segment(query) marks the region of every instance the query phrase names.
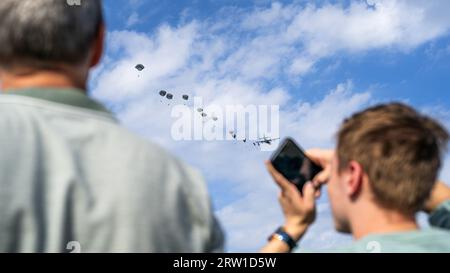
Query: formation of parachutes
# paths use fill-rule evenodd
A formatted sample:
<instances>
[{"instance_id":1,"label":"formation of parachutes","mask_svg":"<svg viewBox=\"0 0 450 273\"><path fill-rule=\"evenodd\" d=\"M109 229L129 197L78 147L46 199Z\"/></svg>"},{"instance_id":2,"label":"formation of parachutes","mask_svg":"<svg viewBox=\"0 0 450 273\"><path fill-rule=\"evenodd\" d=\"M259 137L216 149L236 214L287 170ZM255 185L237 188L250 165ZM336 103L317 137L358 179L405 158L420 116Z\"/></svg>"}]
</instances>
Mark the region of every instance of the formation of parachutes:
<instances>
[{"instance_id":1,"label":"formation of parachutes","mask_svg":"<svg viewBox=\"0 0 450 273\"><path fill-rule=\"evenodd\" d=\"M204 112L204 109L203 108L199 108L198 107L197 112L199 112L202 117L204 118L208 117L208 114ZM218 119L217 117L213 116L211 116L211 118L213 121L217 121Z\"/></svg>"},{"instance_id":2,"label":"formation of parachutes","mask_svg":"<svg viewBox=\"0 0 450 273\"><path fill-rule=\"evenodd\" d=\"M174 99L174 95L171 93L164 90L160 90L159 93L160 97L167 99L168 101L172 101ZM208 116L208 114L204 112L203 108L198 108L197 111L203 118L207 118ZM137 64L134 68L140 72L144 70L145 68L146 67L142 64ZM189 101L190 97L189 95L185 94L184 93L181 97L182 100L186 102ZM213 116L210 118L214 121L217 121L218 119L217 117Z\"/></svg>"},{"instance_id":3,"label":"formation of parachutes","mask_svg":"<svg viewBox=\"0 0 450 273\"><path fill-rule=\"evenodd\" d=\"M159 95L164 98L165 98L170 101L174 99L174 95L173 94L168 92L164 90L160 90L162 91L159 91ZM188 101L189 99L189 95L182 95L181 97L184 101Z\"/></svg>"},{"instance_id":4,"label":"formation of parachutes","mask_svg":"<svg viewBox=\"0 0 450 273\"><path fill-rule=\"evenodd\" d=\"M271 145L272 142L278 140L279 138L274 139L272 138L267 138L265 135L263 138L259 138L255 141L251 142L254 146L258 146L258 147L262 144L266 144ZM160 90L159 93L160 97L163 98L168 99L166 100L171 101L175 98L173 94L164 90ZM237 135L235 131L229 131L229 133L234 140L237 141L241 141L245 143L249 142L247 138L241 139L239 140ZM205 121L208 117L208 115L204 110L203 108L196 108L197 111ZM145 66L142 64L137 64L135 67L136 70L140 72L144 70ZM184 93L181 97L182 100L186 102L189 101L190 96ZM210 119L214 121L218 121L218 118L214 116L211 116Z\"/></svg>"},{"instance_id":5,"label":"formation of parachutes","mask_svg":"<svg viewBox=\"0 0 450 273\"><path fill-rule=\"evenodd\" d=\"M265 136L256 140L251 142L247 138L241 139L239 140L236 132L234 131L229 131L230 136L236 141L241 141L244 143L250 143L254 146L260 147L262 144L266 144L270 145L275 141L279 140L281 138L270 138Z\"/></svg>"}]
</instances>

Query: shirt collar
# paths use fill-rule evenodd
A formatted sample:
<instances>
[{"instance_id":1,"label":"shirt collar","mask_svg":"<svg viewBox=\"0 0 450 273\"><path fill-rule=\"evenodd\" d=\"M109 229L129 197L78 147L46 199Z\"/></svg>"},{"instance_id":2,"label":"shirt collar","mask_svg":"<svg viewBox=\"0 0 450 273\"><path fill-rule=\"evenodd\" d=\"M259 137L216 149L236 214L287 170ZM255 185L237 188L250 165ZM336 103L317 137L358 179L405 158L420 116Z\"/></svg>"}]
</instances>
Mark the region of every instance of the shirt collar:
<instances>
[{"instance_id":1,"label":"shirt collar","mask_svg":"<svg viewBox=\"0 0 450 273\"><path fill-rule=\"evenodd\" d=\"M23 89L9 90L3 94L10 95L15 95L31 97L35 98L69 105L106 113L111 114L104 106L95 100L87 96L83 90L74 88L31 88L27 89Z\"/></svg>"}]
</instances>

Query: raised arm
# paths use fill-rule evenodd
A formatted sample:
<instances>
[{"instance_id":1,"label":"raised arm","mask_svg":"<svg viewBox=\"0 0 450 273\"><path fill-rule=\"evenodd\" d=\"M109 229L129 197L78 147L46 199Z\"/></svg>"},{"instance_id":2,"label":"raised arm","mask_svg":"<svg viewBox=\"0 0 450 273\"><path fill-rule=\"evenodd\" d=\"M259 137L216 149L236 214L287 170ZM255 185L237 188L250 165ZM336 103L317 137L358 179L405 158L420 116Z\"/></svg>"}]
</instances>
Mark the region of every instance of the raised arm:
<instances>
[{"instance_id":1,"label":"raised arm","mask_svg":"<svg viewBox=\"0 0 450 273\"><path fill-rule=\"evenodd\" d=\"M331 162L334 152L333 150L326 150L316 149L307 151L307 154L315 163L320 165L324 170L315 177L313 181L306 183L303 188L303 195L301 195L296 186L290 182L272 166L271 162L266 162L267 168L273 179L280 189L279 200L285 219L284 225L271 236L269 241L260 251L264 253L277 253L290 252L305 233L310 225L314 222L315 216L315 199L320 195L320 187L328 181L330 174Z\"/></svg>"}]
</instances>

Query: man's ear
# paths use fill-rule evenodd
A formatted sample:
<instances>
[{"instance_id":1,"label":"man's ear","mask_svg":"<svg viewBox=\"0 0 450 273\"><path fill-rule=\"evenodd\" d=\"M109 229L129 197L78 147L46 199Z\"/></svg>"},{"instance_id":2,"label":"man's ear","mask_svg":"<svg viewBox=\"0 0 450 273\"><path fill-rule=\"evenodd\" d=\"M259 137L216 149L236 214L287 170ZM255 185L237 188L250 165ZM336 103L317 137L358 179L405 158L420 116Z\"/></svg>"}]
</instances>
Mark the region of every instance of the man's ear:
<instances>
[{"instance_id":1,"label":"man's ear","mask_svg":"<svg viewBox=\"0 0 450 273\"><path fill-rule=\"evenodd\" d=\"M350 161L347 168L347 172L346 191L347 195L351 197L354 197L361 191L363 183L364 173L363 169L360 163L359 163L355 161Z\"/></svg>"},{"instance_id":2,"label":"man's ear","mask_svg":"<svg viewBox=\"0 0 450 273\"><path fill-rule=\"evenodd\" d=\"M93 45L93 52L90 64L90 68L91 68L99 64L103 55L105 38L105 25L102 23L99 28L99 30L96 38Z\"/></svg>"}]
</instances>

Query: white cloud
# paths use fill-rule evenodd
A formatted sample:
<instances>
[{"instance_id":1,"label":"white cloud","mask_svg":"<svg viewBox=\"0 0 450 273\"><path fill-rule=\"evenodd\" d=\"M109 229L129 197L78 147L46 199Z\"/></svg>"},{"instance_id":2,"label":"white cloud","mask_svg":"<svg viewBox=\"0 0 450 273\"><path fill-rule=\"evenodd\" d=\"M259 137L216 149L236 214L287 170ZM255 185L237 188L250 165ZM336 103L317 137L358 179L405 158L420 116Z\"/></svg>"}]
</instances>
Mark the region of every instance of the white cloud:
<instances>
[{"instance_id":1,"label":"white cloud","mask_svg":"<svg viewBox=\"0 0 450 273\"><path fill-rule=\"evenodd\" d=\"M296 72L295 67L300 67L297 74L302 75L317 61L342 51L347 52L363 52L374 49L395 49L403 51L410 50L426 42L447 34L450 28L450 17L446 15L450 7L449 1L421 1L391 0L378 0L373 2L375 8L371 8L363 1L355 1L347 6L340 4L326 4L322 6L310 4L305 7L298 4L283 5L275 2L269 9L259 9L244 18L242 24L243 28L255 30L266 36L272 38L273 42L265 45L270 48L275 44L281 44L295 51L300 47L303 55L309 56L308 62L299 62L297 58L292 58L291 71Z\"/></svg>"},{"instance_id":2,"label":"white cloud","mask_svg":"<svg viewBox=\"0 0 450 273\"><path fill-rule=\"evenodd\" d=\"M359 1L347 6L340 4L327 4L323 6L273 3L269 8L256 10L249 13L236 11L227 17L220 20L188 23L175 28L164 25L159 28L155 35L150 36L140 33L117 31L110 34L109 43L113 51L123 51L129 57L121 63L115 63L116 69L100 76L105 78L97 81L101 83L126 79L133 71L126 71L131 64L139 61L152 64L152 68L146 78L146 82L173 82L173 78L188 77L197 82L196 78L210 77L239 79L243 81L269 81L281 75L290 75L286 79L295 83L298 77L313 70L317 62L339 52L363 52L374 49L387 49L409 50L447 33L450 26L450 18L441 12L450 4L446 2L428 1L383 1L379 0L376 5L376 9L371 9L363 2ZM121 94L128 95L145 91L139 85L131 91L124 88L121 80L109 93L118 99L122 99ZM100 86L97 90L106 90Z\"/></svg>"},{"instance_id":3,"label":"white cloud","mask_svg":"<svg viewBox=\"0 0 450 273\"><path fill-rule=\"evenodd\" d=\"M133 12L128 18L126 23L126 27L131 27L138 23L139 21L139 14L137 12Z\"/></svg>"},{"instance_id":4,"label":"white cloud","mask_svg":"<svg viewBox=\"0 0 450 273\"><path fill-rule=\"evenodd\" d=\"M301 57L294 59L291 65L290 69L290 73L291 73L295 75L302 75L310 71L314 64L314 61L311 60L307 58Z\"/></svg>"},{"instance_id":5,"label":"white cloud","mask_svg":"<svg viewBox=\"0 0 450 273\"><path fill-rule=\"evenodd\" d=\"M298 13L288 28L287 39L303 39L307 49L313 56L326 56L339 50L358 51L381 48L394 47L401 49L410 49L445 34L449 31L450 23L449 16L442 16L442 9L449 8L450 4L445 1L404 1L381 0L376 3L376 9L367 8L367 4L360 2L354 2L344 9L341 5L325 5L321 7L309 6Z\"/></svg>"},{"instance_id":6,"label":"white cloud","mask_svg":"<svg viewBox=\"0 0 450 273\"><path fill-rule=\"evenodd\" d=\"M293 111L284 115L291 117L282 125L288 126L288 131L293 135L297 136L305 146L321 146L332 143L334 135L337 130L339 125L345 117L367 105L371 97L370 92L354 92L353 82L349 81L338 85L335 89L330 91L320 102L316 103L300 102Z\"/></svg>"},{"instance_id":7,"label":"white cloud","mask_svg":"<svg viewBox=\"0 0 450 273\"><path fill-rule=\"evenodd\" d=\"M185 68L187 62L191 56L191 49L197 31L195 22L177 29L174 29L168 26L161 26L153 39L143 34L126 31L115 31L109 34L108 39L108 44L110 44L112 55L119 51L121 55L115 61L109 65L108 69L99 74L96 80L97 84L95 91L95 96L106 98L110 101L119 101L142 94L150 88L153 90L158 89L157 82L169 82L166 79ZM142 74L142 78L139 79L133 67L139 63L145 64L146 68ZM175 86L164 86L174 88Z\"/></svg>"},{"instance_id":8,"label":"white cloud","mask_svg":"<svg viewBox=\"0 0 450 273\"><path fill-rule=\"evenodd\" d=\"M290 5L288 9L280 3L276 2L272 3L270 8L260 8L249 14L245 15L242 21L242 28L250 30L256 30L265 27L272 27L278 23L282 24L282 23L291 19L295 14L298 10L298 7L292 9Z\"/></svg>"}]
</instances>

